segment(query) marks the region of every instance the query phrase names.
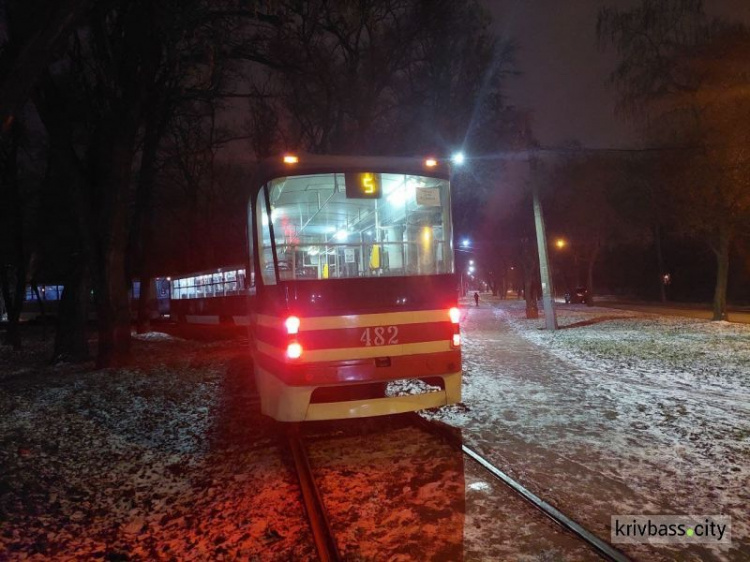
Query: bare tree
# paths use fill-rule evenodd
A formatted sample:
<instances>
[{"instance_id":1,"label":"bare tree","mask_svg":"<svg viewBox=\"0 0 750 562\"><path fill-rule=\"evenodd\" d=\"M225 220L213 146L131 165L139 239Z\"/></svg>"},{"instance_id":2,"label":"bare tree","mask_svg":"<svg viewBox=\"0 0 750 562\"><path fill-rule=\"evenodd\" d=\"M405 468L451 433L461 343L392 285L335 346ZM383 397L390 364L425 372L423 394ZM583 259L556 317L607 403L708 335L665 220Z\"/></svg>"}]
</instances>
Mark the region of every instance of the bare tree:
<instances>
[{"instance_id":1,"label":"bare tree","mask_svg":"<svg viewBox=\"0 0 750 562\"><path fill-rule=\"evenodd\" d=\"M501 78L510 66L512 48L489 33L489 17L477 3L466 1L379 0L356 4L342 1L318 0L314 2L277 2L278 20L258 20L244 42L232 54L254 63L250 70L251 106L254 124L275 135L275 144L319 152L415 153L461 145L480 118L474 119L491 105L484 102L497 92ZM268 153L268 146L259 148Z\"/></svg>"},{"instance_id":2,"label":"bare tree","mask_svg":"<svg viewBox=\"0 0 750 562\"><path fill-rule=\"evenodd\" d=\"M641 120L647 137L661 143L681 144L686 148L680 159L671 158L673 177L680 180L667 183L666 187L679 186L668 194L680 219L678 223L684 232L708 242L716 257L717 271L713 305L713 319L726 319L727 286L731 245L738 232L747 225L750 208L750 197L747 182L750 157L747 150L749 133L744 125L750 115L750 96L746 95L750 65L747 56L750 34L747 29L706 18L701 0L642 0L638 6L628 9L602 9L599 19L599 36L603 44L613 45L621 59L612 77L620 93L622 109Z\"/></svg>"},{"instance_id":3,"label":"bare tree","mask_svg":"<svg viewBox=\"0 0 750 562\"><path fill-rule=\"evenodd\" d=\"M615 195L630 184L630 179L626 172L626 162L618 156L601 155L572 156L551 170L548 179L550 186L549 201L546 206L552 230L564 236L569 242L568 250L581 257L584 266L588 305L592 305L595 292L595 275L598 262L603 250L621 243L628 242L648 235L647 230L637 223L626 222L613 201ZM580 272L576 272L577 283Z\"/></svg>"},{"instance_id":4,"label":"bare tree","mask_svg":"<svg viewBox=\"0 0 750 562\"><path fill-rule=\"evenodd\" d=\"M80 22L95 0L33 0L29 2L6 2L4 15L7 20L12 15L23 22L13 22L16 29L15 40L7 42L0 53L0 121L6 126L11 122L13 117L27 102L33 89L55 56L55 52ZM18 33L20 25L24 28L22 33Z\"/></svg>"},{"instance_id":5,"label":"bare tree","mask_svg":"<svg viewBox=\"0 0 750 562\"><path fill-rule=\"evenodd\" d=\"M104 366L126 360L130 343L130 307L128 289L132 266L127 257L133 250L130 232L141 232L149 201L148 190L153 188L153 161L164 126L162 119L170 115L168 100L175 98L174 91L196 93L212 86L216 70L210 56L210 50L195 44L206 45L211 33L201 32L207 17L199 2L145 1L97 4L84 28L77 30L69 42L68 49L57 62L36 99L37 107L54 146L58 165L72 181L71 208L83 240L83 248L96 298L99 338L98 364ZM141 166L139 189L133 189L134 171Z\"/></svg>"}]
</instances>

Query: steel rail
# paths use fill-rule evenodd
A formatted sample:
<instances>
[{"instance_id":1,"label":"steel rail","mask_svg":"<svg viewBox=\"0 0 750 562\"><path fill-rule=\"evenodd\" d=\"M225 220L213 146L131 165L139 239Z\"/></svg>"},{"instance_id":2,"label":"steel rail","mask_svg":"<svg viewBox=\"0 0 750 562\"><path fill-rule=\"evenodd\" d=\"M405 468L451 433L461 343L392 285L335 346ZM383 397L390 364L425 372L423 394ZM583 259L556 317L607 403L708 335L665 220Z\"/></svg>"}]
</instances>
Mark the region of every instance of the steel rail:
<instances>
[{"instance_id":1,"label":"steel rail","mask_svg":"<svg viewBox=\"0 0 750 562\"><path fill-rule=\"evenodd\" d=\"M498 468L480 454L464 444L454 436L449 434L435 422L431 422L416 414L410 416L416 425L443 438L450 444L460 447L463 453L509 487L535 508L560 526L576 535L590 546L602 557L613 562L630 562L630 558L605 541L601 539L569 517L537 496L517 481Z\"/></svg>"},{"instance_id":2,"label":"steel rail","mask_svg":"<svg viewBox=\"0 0 750 562\"><path fill-rule=\"evenodd\" d=\"M321 496L313 475L308 456L297 426L288 430L287 435L288 444L293 458L302 493L305 509L307 513L314 540L321 562L338 562L342 560L338 551L322 501Z\"/></svg>"}]
</instances>

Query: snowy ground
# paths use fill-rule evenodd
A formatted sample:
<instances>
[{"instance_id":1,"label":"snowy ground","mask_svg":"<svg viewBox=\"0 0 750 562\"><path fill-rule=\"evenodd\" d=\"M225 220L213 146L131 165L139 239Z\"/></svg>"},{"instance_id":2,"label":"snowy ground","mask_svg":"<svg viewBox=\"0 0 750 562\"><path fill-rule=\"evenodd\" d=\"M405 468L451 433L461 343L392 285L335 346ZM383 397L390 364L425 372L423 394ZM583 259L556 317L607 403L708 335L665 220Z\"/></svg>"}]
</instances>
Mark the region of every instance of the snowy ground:
<instances>
[{"instance_id":1,"label":"snowy ground","mask_svg":"<svg viewBox=\"0 0 750 562\"><path fill-rule=\"evenodd\" d=\"M0 347L0 560L98 559L105 560L315 560L314 550L289 462L279 447L278 428L259 415L244 340L192 341L155 333L134 340L136 361L129 368L95 371L92 364L47 366L52 336L36 333L23 353ZM727 514L733 517L733 547L729 550L629 546L625 551L641 560L749 560L750 548L747 510L750 496L750 327L575 306L561 307L560 324L566 328L552 334L540 329L543 321L526 321L521 303L489 303L483 298L482 307L464 309L464 404L431 413L459 428L464 438L545 499L609 540L609 515L651 513ZM371 429L316 439L310 447L341 546L350 560L584 560L590 554L523 507L477 468L434 439L397 424L382 433Z\"/></svg>"},{"instance_id":2,"label":"snowy ground","mask_svg":"<svg viewBox=\"0 0 750 562\"><path fill-rule=\"evenodd\" d=\"M134 342L136 361L132 368L93 371L92 365L47 367L43 359L49 355L49 342L32 341L29 346L37 354L0 349L0 364L6 367L0 380L0 560L272 560L309 559L314 553L293 475L279 453L270 425L254 412L245 342L200 343L153 334Z\"/></svg>"},{"instance_id":3,"label":"snowy ground","mask_svg":"<svg viewBox=\"0 0 750 562\"><path fill-rule=\"evenodd\" d=\"M335 431L325 430L316 437L314 431L308 440L312 467L318 479L340 552L349 560L407 562L416 560L453 561L512 560L518 562L586 561L599 559L585 544L564 532L520 499L506 487L490 478L487 472L472 461L467 461L461 451L399 416L374 421L335 423Z\"/></svg>"},{"instance_id":4,"label":"snowy ground","mask_svg":"<svg viewBox=\"0 0 750 562\"><path fill-rule=\"evenodd\" d=\"M750 326L574 306L559 307L559 322L563 329L553 333L542 330L544 320L526 320L521 302L484 303L482 309L469 308L464 319L464 402L467 407L440 411L436 416L464 430L464 437L490 455L540 495L608 539L611 514L723 514L732 516L732 549L629 547L626 551L639 558L750 560L750 537L747 513L750 491Z\"/></svg>"},{"instance_id":5,"label":"snowy ground","mask_svg":"<svg viewBox=\"0 0 750 562\"><path fill-rule=\"evenodd\" d=\"M134 340L136 362L131 367L94 372L92 366L46 365L52 339L32 339L23 353L0 349L0 560L316 560L290 462L281 450L278 427L259 415L244 341L195 342L153 332ZM594 559L588 549L526 506L443 441L409 425L401 417L347 422L312 437L310 452L342 552L353 561L466 560L516 560L527 562Z\"/></svg>"}]
</instances>

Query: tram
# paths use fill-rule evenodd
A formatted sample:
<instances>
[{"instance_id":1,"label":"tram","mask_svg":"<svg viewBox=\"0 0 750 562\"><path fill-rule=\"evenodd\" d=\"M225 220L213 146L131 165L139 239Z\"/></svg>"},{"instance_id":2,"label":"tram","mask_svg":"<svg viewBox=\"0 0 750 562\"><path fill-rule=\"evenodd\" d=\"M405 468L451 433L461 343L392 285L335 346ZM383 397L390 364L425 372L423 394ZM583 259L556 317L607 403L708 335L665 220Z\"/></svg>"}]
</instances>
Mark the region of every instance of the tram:
<instances>
[{"instance_id":1,"label":"tram","mask_svg":"<svg viewBox=\"0 0 750 562\"><path fill-rule=\"evenodd\" d=\"M171 294L169 312L172 319L178 323L199 324L246 325L248 321L247 306L246 270L244 265L232 265L227 267L187 274L172 276L171 281Z\"/></svg>"},{"instance_id":2,"label":"tram","mask_svg":"<svg viewBox=\"0 0 750 562\"><path fill-rule=\"evenodd\" d=\"M248 203L248 284L250 345L263 414L286 422L376 416L444 406L461 400L461 341L452 242L449 173L447 165L432 159L289 155L262 163L252 186Z\"/></svg>"},{"instance_id":3,"label":"tram","mask_svg":"<svg viewBox=\"0 0 750 562\"><path fill-rule=\"evenodd\" d=\"M41 319L45 316L54 318L58 315L64 287L62 284L45 284L34 286L30 285L26 286L23 304L20 318L24 321L33 321ZM155 277L150 280L150 297L148 303L148 313L151 320L161 318L170 313L170 277ZM137 317L141 284L139 280L134 280L130 283L129 292L130 311L132 320ZM89 319L95 320L96 316L94 306L93 293L90 293L90 300ZM4 306L0 297L0 322L5 320Z\"/></svg>"}]
</instances>

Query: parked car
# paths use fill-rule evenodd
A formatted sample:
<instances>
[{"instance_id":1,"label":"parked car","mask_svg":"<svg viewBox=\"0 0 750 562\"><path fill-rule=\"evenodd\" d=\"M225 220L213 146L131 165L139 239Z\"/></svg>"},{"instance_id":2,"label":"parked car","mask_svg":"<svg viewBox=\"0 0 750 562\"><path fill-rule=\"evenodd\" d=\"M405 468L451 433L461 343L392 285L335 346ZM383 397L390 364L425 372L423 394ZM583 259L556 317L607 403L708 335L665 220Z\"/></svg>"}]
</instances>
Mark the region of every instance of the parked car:
<instances>
[{"instance_id":1,"label":"parked car","mask_svg":"<svg viewBox=\"0 0 750 562\"><path fill-rule=\"evenodd\" d=\"M582 304L585 303L588 295L588 290L584 287L578 287L571 291L567 292L564 296L566 303L578 303Z\"/></svg>"}]
</instances>

